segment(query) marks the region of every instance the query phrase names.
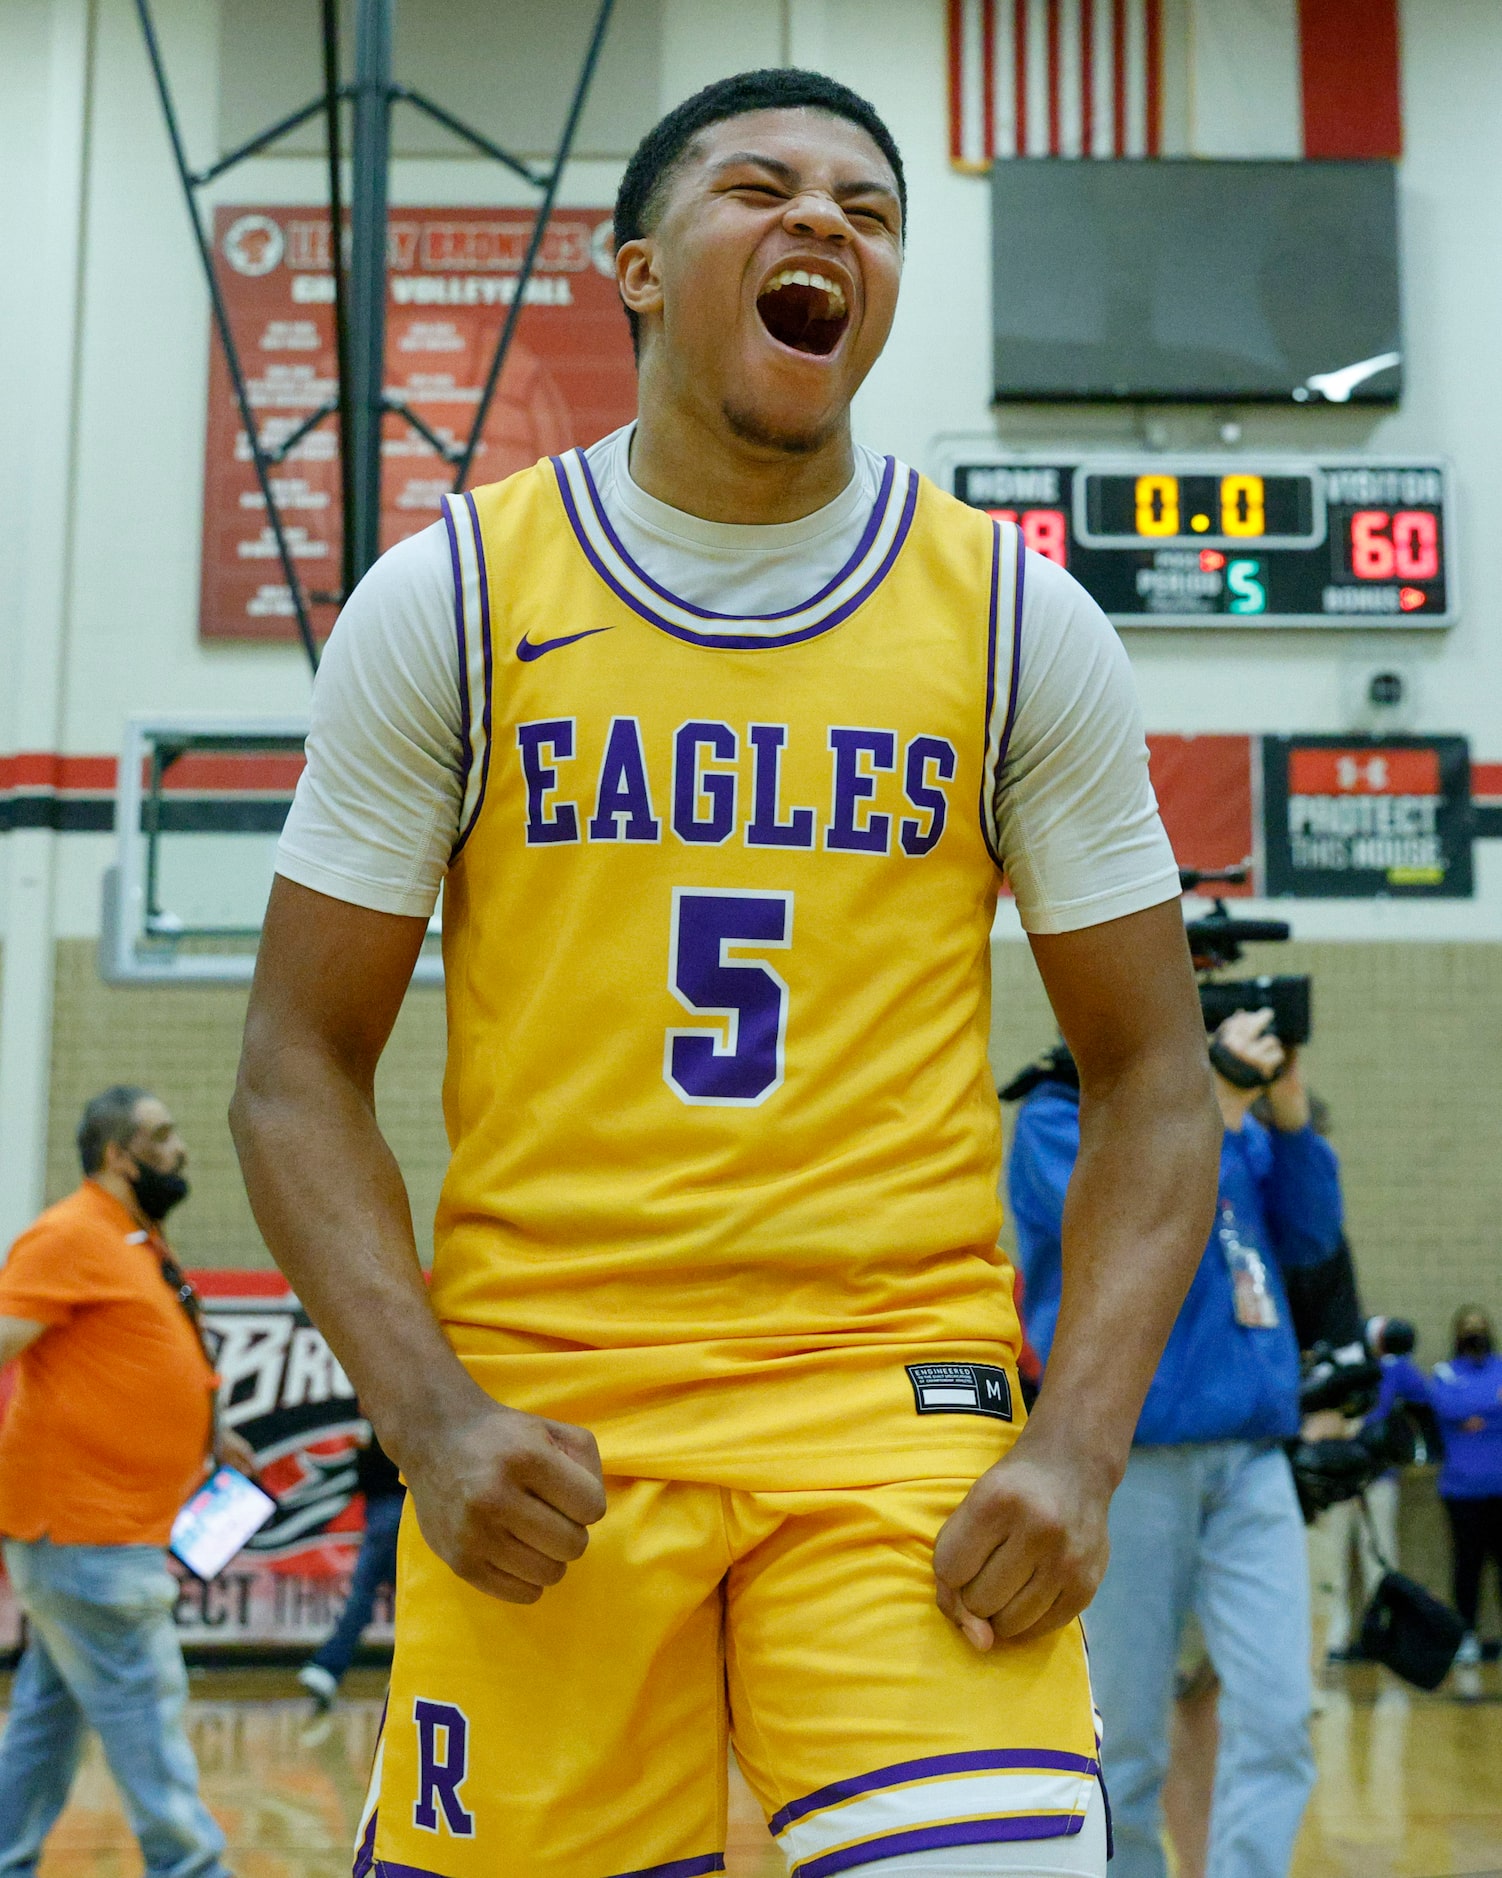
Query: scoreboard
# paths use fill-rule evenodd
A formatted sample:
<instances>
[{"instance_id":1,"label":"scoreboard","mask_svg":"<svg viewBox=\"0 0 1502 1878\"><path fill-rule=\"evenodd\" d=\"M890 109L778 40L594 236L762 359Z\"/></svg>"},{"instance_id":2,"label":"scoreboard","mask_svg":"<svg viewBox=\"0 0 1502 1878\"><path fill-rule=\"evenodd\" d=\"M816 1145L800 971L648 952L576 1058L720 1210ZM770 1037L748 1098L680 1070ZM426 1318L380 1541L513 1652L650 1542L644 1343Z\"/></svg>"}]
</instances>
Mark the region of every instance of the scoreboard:
<instances>
[{"instance_id":1,"label":"scoreboard","mask_svg":"<svg viewBox=\"0 0 1502 1878\"><path fill-rule=\"evenodd\" d=\"M1439 460L1377 460L1364 457L1292 458L1056 455L1043 458L958 447L943 458L943 480L959 499L1019 524L1027 547L1069 569L1118 626L1354 627L1411 629L1448 626L1455 618L1448 467Z\"/></svg>"}]
</instances>

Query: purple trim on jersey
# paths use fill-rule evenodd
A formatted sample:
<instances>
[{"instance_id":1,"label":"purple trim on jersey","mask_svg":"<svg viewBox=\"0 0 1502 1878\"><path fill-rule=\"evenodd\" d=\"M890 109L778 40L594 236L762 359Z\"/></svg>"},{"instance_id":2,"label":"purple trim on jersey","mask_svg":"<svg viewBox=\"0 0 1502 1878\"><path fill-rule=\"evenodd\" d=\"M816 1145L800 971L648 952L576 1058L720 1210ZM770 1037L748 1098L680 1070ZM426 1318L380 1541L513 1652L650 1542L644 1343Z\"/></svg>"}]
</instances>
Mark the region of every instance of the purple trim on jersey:
<instances>
[{"instance_id":1,"label":"purple trim on jersey","mask_svg":"<svg viewBox=\"0 0 1502 1878\"><path fill-rule=\"evenodd\" d=\"M1013 633L1011 660L1009 705L997 754L996 775L998 785L1008 750L1017 711L1027 550L1019 536L1017 549Z\"/></svg>"},{"instance_id":2,"label":"purple trim on jersey","mask_svg":"<svg viewBox=\"0 0 1502 1878\"><path fill-rule=\"evenodd\" d=\"M472 739L470 733L470 708L467 643L462 573L456 529L449 502L442 505L450 552L454 589L461 723L463 732L460 771L460 802L465 798L472 761Z\"/></svg>"},{"instance_id":3,"label":"purple trim on jersey","mask_svg":"<svg viewBox=\"0 0 1502 1878\"><path fill-rule=\"evenodd\" d=\"M450 863L458 856L474 827L484 802L488 780L491 752L493 673L492 643L488 588L488 575L478 513L472 494L466 491L464 497L472 523L477 561L481 616L481 641L484 677L484 699L482 719L485 735L485 746L481 767L480 783L474 807L451 852Z\"/></svg>"},{"instance_id":4,"label":"purple trim on jersey","mask_svg":"<svg viewBox=\"0 0 1502 1878\"><path fill-rule=\"evenodd\" d=\"M741 634L706 634L679 627L636 598L614 576L594 550L585 534L561 458L551 458L566 513L581 549L600 578L623 603L646 622L687 643L711 649L742 650L777 649L805 641L834 629L865 603L885 579L907 539L916 507L919 479L912 477L897 531L882 562L870 579L846 602L812 626L799 631L772 637ZM708 614L670 596L676 604L707 618L736 617ZM786 614L764 616L781 619Z\"/></svg>"},{"instance_id":5,"label":"purple trim on jersey","mask_svg":"<svg viewBox=\"0 0 1502 1878\"><path fill-rule=\"evenodd\" d=\"M827 1807L869 1793L920 1780L974 1772L1029 1770L1076 1773L1092 1777L1099 1772L1097 1760L1064 1751L1014 1749L1010 1750L974 1750L919 1758L891 1765L829 1785L783 1806L770 1820L769 1829L775 1837L796 1820Z\"/></svg>"},{"instance_id":6,"label":"purple trim on jersey","mask_svg":"<svg viewBox=\"0 0 1502 1878\"><path fill-rule=\"evenodd\" d=\"M1076 1835L1084 1824L1080 1815L1071 1815L1062 1825L1057 1814L959 1822L902 1830L803 1861L792 1868L791 1878L823 1878L885 1858L954 1846L1057 1838Z\"/></svg>"},{"instance_id":7,"label":"purple trim on jersey","mask_svg":"<svg viewBox=\"0 0 1502 1878\"><path fill-rule=\"evenodd\" d=\"M721 1853L703 1855L638 1869L615 1875L615 1878L702 1878L706 1875L725 1871L725 1860Z\"/></svg>"},{"instance_id":8,"label":"purple trim on jersey","mask_svg":"<svg viewBox=\"0 0 1502 1878\"><path fill-rule=\"evenodd\" d=\"M356 1849L352 1869L352 1878L368 1878L374 1867L374 1847L379 1807L373 1809L365 1831Z\"/></svg>"},{"instance_id":9,"label":"purple trim on jersey","mask_svg":"<svg viewBox=\"0 0 1502 1878\"><path fill-rule=\"evenodd\" d=\"M990 821L990 806L986 799L986 759L988 755L995 690L996 654L996 630L998 615L1001 554L1001 524L993 519L993 550L987 638L987 672L983 724L980 799L979 805L981 830L986 847L998 869L1004 869L1004 863L994 842Z\"/></svg>"},{"instance_id":10,"label":"purple trim on jersey","mask_svg":"<svg viewBox=\"0 0 1502 1878\"><path fill-rule=\"evenodd\" d=\"M445 1874L439 1873L428 1868L382 1859L376 1859L370 1869L373 1878L446 1878ZM353 1878L360 1878L357 1873Z\"/></svg>"},{"instance_id":11,"label":"purple trim on jersey","mask_svg":"<svg viewBox=\"0 0 1502 1878\"><path fill-rule=\"evenodd\" d=\"M884 516L895 477L896 459L889 456L884 461L883 474L867 524L853 552L835 576L808 600L792 607L768 614L729 614L702 608L687 602L653 579L630 555L611 524L583 450L575 450L596 517L615 551L639 579L662 598L702 619L714 621L734 621L740 619L776 620L790 617L817 604L835 590L854 570L869 550Z\"/></svg>"}]
</instances>

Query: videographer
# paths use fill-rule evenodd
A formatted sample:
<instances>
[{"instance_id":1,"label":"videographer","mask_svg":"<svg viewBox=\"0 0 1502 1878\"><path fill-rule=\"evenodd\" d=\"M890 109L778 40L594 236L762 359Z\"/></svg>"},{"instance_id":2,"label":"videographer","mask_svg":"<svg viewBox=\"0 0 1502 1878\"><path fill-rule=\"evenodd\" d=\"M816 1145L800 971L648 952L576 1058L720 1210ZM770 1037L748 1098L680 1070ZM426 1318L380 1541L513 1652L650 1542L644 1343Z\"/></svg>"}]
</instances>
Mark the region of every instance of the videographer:
<instances>
[{"instance_id":1,"label":"videographer","mask_svg":"<svg viewBox=\"0 0 1502 1878\"><path fill-rule=\"evenodd\" d=\"M1125 1478L1112 1503L1110 1568L1085 1618L1115 1820L1115 1878L1165 1878L1161 1802L1179 1636L1190 1611L1198 1615L1223 1692L1208 1866L1217 1878L1284 1878L1313 1776L1307 1726L1311 1698L1308 1595L1303 1522L1283 1442L1298 1434L1300 1364L1281 1270L1329 1259L1340 1241L1341 1203L1335 1154L1309 1125L1309 1104L1296 1057L1272 1032L1273 1010L1234 1011L1216 1029L1210 1053L1224 1124L1217 1221L1147 1397ZM1061 1235L1067 1188L1079 1147L1078 1098L1066 1053L1055 1052L1052 1072L1036 1077L1016 1117L1006 1169L1030 1336L1045 1365L1061 1296ZM1264 1091L1272 1126L1264 1127L1249 1112Z\"/></svg>"}]
</instances>

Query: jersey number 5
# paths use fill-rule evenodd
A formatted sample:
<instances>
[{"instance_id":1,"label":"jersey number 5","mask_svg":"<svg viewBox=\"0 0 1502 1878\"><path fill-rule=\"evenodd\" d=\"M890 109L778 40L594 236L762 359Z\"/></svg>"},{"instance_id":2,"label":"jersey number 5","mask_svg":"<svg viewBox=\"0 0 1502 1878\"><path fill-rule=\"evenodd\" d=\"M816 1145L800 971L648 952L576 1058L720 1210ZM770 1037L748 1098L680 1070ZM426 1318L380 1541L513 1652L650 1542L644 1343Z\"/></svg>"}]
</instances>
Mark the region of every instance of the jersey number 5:
<instances>
[{"instance_id":1,"label":"jersey number 5","mask_svg":"<svg viewBox=\"0 0 1502 1878\"><path fill-rule=\"evenodd\" d=\"M688 1013L718 1020L713 1024L667 1030L663 1076L680 1100L691 1105L757 1107L783 1082L788 998L787 983L765 960L732 956L747 949L787 948L791 942L793 894L674 888L668 988Z\"/></svg>"}]
</instances>

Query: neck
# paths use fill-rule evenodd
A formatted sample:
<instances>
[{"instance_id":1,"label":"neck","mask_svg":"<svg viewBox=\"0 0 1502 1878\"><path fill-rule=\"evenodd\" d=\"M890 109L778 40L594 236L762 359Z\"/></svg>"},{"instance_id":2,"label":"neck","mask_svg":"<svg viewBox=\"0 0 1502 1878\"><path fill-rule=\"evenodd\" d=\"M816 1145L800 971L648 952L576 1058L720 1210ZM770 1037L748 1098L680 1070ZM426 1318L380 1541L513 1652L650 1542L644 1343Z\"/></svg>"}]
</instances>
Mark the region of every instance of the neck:
<instances>
[{"instance_id":1,"label":"neck","mask_svg":"<svg viewBox=\"0 0 1502 1878\"><path fill-rule=\"evenodd\" d=\"M722 523L765 525L799 520L836 500L854 476L854 454L847 413L833 433L808 453L790 453L767 444L754 444L734 434L722 414L708 414L688 401L664 394L661 376L645 361L641 381L640 414L632 441L629 470L637 486L656 499L687 514Z\"/></svg>"},{"instance_id":2,"label":"neck","mask_svg":"<svg viewBox=\"0 0 1502 1878\"><path fill-rule=\"evenodd\" d=\"M90 1177L95 1184L113 1197L123 1206L142 1229L152 1233L157 1231L157 1223L149 1220L142 1211L136 1199L133 1188L123 1175L108 1169L102 1169Z\"/></svg>"}]
</instances>

